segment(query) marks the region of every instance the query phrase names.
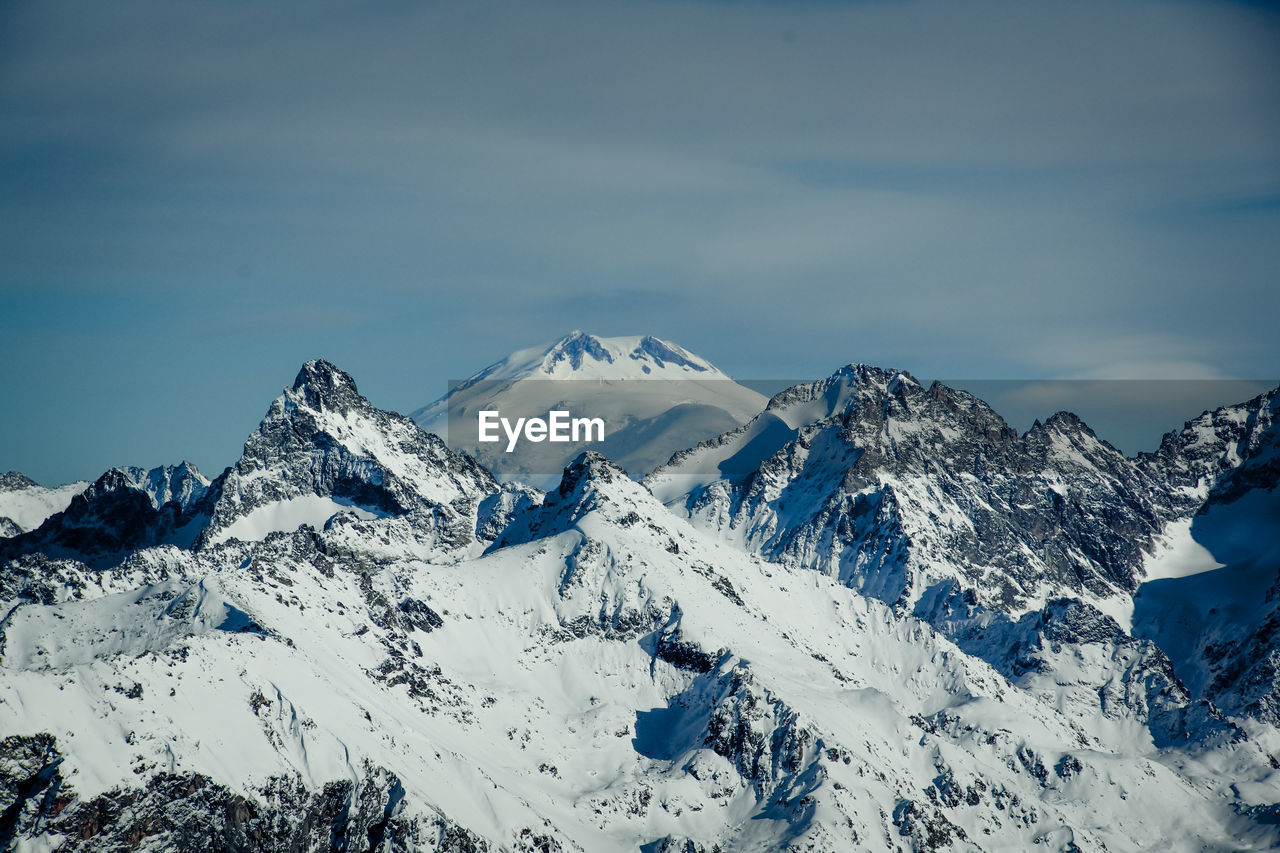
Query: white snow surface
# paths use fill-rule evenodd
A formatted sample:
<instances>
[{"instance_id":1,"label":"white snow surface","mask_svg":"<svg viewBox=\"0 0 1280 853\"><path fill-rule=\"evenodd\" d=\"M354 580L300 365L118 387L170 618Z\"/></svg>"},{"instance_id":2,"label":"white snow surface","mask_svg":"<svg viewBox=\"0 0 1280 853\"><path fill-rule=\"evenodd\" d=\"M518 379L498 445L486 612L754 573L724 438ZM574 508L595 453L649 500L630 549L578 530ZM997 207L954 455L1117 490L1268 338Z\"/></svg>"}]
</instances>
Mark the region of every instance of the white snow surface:
<instances>
[{"instance_id":1,"label":"white snow surface","mask_svg":"<svg viewBox=\"0 0 1280 853\"><path fill-rule=\"evenodd\" d=\"M290 552L280 534L255 545L228 544L197 555L162 547L139 555L131 571L174 579L123 593L10 610L0 686L0 732L54 734L67 755L63 773L81 796L136 782L150 772L199 772L246 794L271 775L298 774L309 786L358 777L365 758L397 774L411 809L445 815L503 849L513 849L521 829L551 827L567 851L629 851L670 836L728 850L889 850L912 845L900 818L908 807L965 833L954 849L1201 850L1264 846L1276 840L1235 817L1234 807L1280 800L1280 778L1252 743L1158 751L1139 719L1101 717L1066 694L1025 691L918 622L817 573L768 564L704 535L670 513L641 486L606 469L539 512L557 522L540 537L448 566L407 557L363 565L373 589L392 603L410 596L439 611L444 626L403 636L375 623L355 565L330 569ZM708 655L708 673L679 669L653 653L658 637L672 637ZM406 653L398 665L423 680L427 693L376 676L391 643ZM399 520L346 518L340 522L370 540L394 541Z\"/></svg>"},{"instance_id":2,"label":"white snow surface","mask_svg":"<svg viewBox=\"0 0 1280 853\"><path fill-rule=\"evenodd\" d=\"M209 538L208 545L216 545L233 538L248 542L259 541L271 533L292 531L304 525L308 525L318 530L323 529L328 520L341 512L352 512L357 518L370 519L386 515L360 506L347 499L313 495L303 495L257 507L219 530Z\"/></svg>"},{"instance_id":3,"label":"white snow surface","mask_svg":"<svg viewBox=\"0 0 1280 853\"><path fill-rule=\"evenodd\" d=\"M470 378L487 380L540 379L618 380L627 379L730 379L709 362L674 343L647 336L602 337L575 330L554 342L517 351L484 369Z\"/></svg>"},{"instance_id":4,"label":"white snow surface","mask_svg":"<svg viewBox=\"0 0 1280 853\"><path fill-rule=\"evenodd\" d=\"M36 529L51 516L65 510L73 498L85 490L89 485L89 481L77 481L56 487L46 487L37 485L11 490L0 490L0 518L9 518L24 532Z\"/></svg>"},{"instance_id":5,"label":"white snow surface","mask_svg":"<svg viewBox=\"0 0 1280 853\"><path fill-rule=\"evenodd\" d=\"M1157 543L1153 552L1144 563L1145 577L1147 582L1165 579L1187 577L1223 568L1225 564L1217 559L1205 545L1195 540L1192 534L1192 518L1171 521Z\"/></svg>"}]
</instances>

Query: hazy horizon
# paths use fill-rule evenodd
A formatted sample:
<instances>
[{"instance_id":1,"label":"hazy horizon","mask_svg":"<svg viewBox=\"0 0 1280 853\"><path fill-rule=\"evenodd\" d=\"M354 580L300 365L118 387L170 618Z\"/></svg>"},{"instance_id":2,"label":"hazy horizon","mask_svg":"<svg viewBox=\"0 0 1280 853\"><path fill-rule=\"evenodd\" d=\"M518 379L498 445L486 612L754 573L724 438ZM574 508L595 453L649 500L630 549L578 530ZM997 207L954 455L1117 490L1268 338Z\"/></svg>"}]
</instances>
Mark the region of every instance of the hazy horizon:
<instances>
[{"instance_id":1,"label":"hazy horizon","mask_svg":"<svg viewBox=\"0 0 1280 853\"><path fill-rule=\"evenodd\" d=\"M1161 437L1208 410L1244 402L1279 385L1275 380L1217 379L1179 380L1123 380L953 379L916 376L925 386L934 381L968 392L990 405L1011 427L1024 434L1036 420L1043 421L1057 412L1068 411L1080 417L1097 435L1129 457L1158 449ZM236 462L240 446L283 388L293 384L291 379L260 405L252 427L232 439L237 450L221 460L185 454L177 458L141 461L125 460L114 462L98 471L69 476L41 477L39 470L0 465L0 471L15 470L48 487L78 480L93 480L113 466L131 466L147 468L190 462L211 479ZM826 375L803 379L769 379L732 377L738 383L767 397L792 386L824 379ZM430 402L443 397L462 380L450 380ZM370 397L373 406L410 415L410 409L396 409ZM368 398L358 376L352 376L362 394ZM875 365L892 370L892 365Z\"/></svg>"}]
</instances>

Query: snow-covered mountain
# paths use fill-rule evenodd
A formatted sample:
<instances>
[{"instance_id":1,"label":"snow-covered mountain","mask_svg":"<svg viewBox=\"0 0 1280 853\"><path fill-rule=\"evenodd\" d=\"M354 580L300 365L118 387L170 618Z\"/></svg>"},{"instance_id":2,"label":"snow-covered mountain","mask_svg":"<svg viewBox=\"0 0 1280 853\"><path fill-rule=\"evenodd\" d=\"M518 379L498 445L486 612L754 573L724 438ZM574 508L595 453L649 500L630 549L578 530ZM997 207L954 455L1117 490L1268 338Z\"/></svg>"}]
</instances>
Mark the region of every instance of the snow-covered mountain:
<instances>
[{"instance_id":1,"label":"snow-covered mountain","mask_svg":"<svg viewBox=\"0 0 1280 853\"><path fill-rule=\"evenodd\" d=\"M358 391L352 378L324 360L305 363L292 386L273 402L258 429L248 438L239 461L210 483L190 463L154 469L120 468L110 470L35 531L0 542L0 557L31 554L77 559L98 567L117 565L138 549L166 544L184 548L210 548L232 539L258 541L273 532L290 532L305 524L320 529L336 516L396 519L421 551L439 557L456 549L484 547L476 538L535 492L518 488L504 490L486 470L467 457L451 452L438 437L424 433L408 418L374 408Z\"/></svg>"},{"instance_id":2,"label":"snow-covered mountain","mask_svg":"<svg viewBox=\"0 0 1280 853\"><path fill-rule=\"evenodd\" d=\"M1080 633L1062 620L1092 623L1089 637L1111 637L1103 645L1116 662L1134 634L1155 646L1142 667L1117 666L1097 671L1099 682L1152 685L1155 672L1163 690L1276 721L1280 702L1280 656L1273 652L1279 613L1269 605L1280 585L1280 508L1273 491L1280 478L1275 390L1238 406L1207 413L1166 438L1158 452L1128 460L1070 413L1057 414L1020 435L978 398L936 383L926 388L904 373L852 364L827 379L782 391L752 422L680 455L644 480L653 493L700 528L779 564L813 569L930 623L1010 676L1030 666L1055 673L1058 665L1038 653L1031 663L1022 625L1038 629L1031 647L1043 650L1046 635Z\"/></svg>"},{"instance_id":3,"label":"snow-covered mountain","mask_svg":"<svg viewBox=\"0 0 1280 853\"><path fill-rule=\"evenodd\" d=\"M443 397L411 414L425 430L449 439L451 447L470 452L504 481L521 480L543 487L554 487L565 464L587 447L616 460L633 474L643 474L667 460L673 453L736 427L762 410L766 397L733 381L710 363L677 345L650 336L603 338L575 331L548 345L518 351L451 388ZM522 446L518 454L507 454L504 442L495 445L478 443L476 416L480 410L496 410L514 416L543 417L555 407L581 417L603 418L607 426L605 441ZM455 434L450 437L451 417Z\"/></svg>"},{"instance_id":4,"label":"snow-covered mountain","mask_svg":"<svg viewBox=\"0 0 1280 853\"><path fill-rule=\"evenodd\" d=\"M655 493L700 524L770 558L815 568L905 611L930 602L954 581L975 592L984 604L1017 614L1064 593L1103 602L1135 589L1143 543L1154 537L1169 509L1150 473L1130 462L1073 416L1062 412L1020 436L980 399L937 383L927 388L905 373L852 364L825 380L795 387L774 397L764 412L743 427L683 454L645 480Z\"/></svg>"},{"instance_id":5,"label":"snow-covered mountain","mask_svg":"<svg viewBox=\"0 0 1280 853\"><path fill-rule=\"evenodd\" d=\"M1280 388L1237 406L1223 407L1186 423L1182 430L1167 435L1156 453L1139 458L1138 463L1163 480L1174 501L1175 515L1144 562L1145 581L1134 597L1134 633L1155 640L1173 659L1178 674L1197 695L1204 695L1224 711L1280 725L1280 489Z\"/></svg>"},{"instance_id":6,"label":"snow-covered mountain","mask_svg":"<svg viewBox=\"0 0 1280 853\"><path fill-rule=\"evenodd\" d=\"M55 487L44 487L17 471L10 471L0 475L0 538L10 537L36 528L50 516L65 509L73 497L82 492L90 484L86 481L79 481Z\"/></svg>"},{"instance_id":7,"label":"snow-covered mountain","mask_svg":"<svg viewBox=\"0 0 1280 853\"><path fill-rule=\"evenodd\" d=\"M1264 664L1262 618L1196 681L1180 668L1221 646L1229 621L1186 606L1186 647L1168 650L1143 596L1193 562L1184 552L1208 523L1226 542L1269 541L1275 394L1194 421L1150 457L1127 460L1066 414L1018 435L976 398L896 372L851 365L826 381L789 389L746 425L681 455L641 483L598 453L575 457L549 493L506 487L401 416L376 410L334 366L312 361L270 409L237 464L198 493L159 505L200 528L187 547L175 541L118 548L109 562L18 548L0 566L0 847L21 849L565 851L1254 850L1280 847L1280 731L1251 691L1267 681L1229 662ZM1261 544L1249 564L1261 577L1270 558Z\"/></svg>"},{"instance_id":8,"label":"snow-covered mountain","mask_svg":"<svg viewBox=\"0 0 1280 853\"><path fill-rule=\"evenodd\" d=\"M151 470L135 467L112 468L72 498L66 509L49 516L38 528L0 542L0 559L20 553L38 553L46 556L75 558L97 566L111 565L133 550L165 543L189 546L203 526L202 503L207 497L209 482L191 463L184 462L177 466L161 466Z\"/></svg>"},{"instance_id":9,"label":"snow-covered mountain","mask_svg":"<svg viewBox=\"0 0 1280 853\"><path fill-rule=\"evenodd\" d=\"M423 432L408 418L376 409L360 395L352 378L326 361L306 363L292 386L273 402L258 430L246 441L241 459L215 482L208 507L209 519L197 543L203 548L233 539L256 541L275 531L292 531L304 523L319 528L338 513L365 519L388 517L402 519L424 548L451 547L472 543L483 501L501 490L490 474L469 458L451 452L438 437Z\"/></svg>"}]
</instances>

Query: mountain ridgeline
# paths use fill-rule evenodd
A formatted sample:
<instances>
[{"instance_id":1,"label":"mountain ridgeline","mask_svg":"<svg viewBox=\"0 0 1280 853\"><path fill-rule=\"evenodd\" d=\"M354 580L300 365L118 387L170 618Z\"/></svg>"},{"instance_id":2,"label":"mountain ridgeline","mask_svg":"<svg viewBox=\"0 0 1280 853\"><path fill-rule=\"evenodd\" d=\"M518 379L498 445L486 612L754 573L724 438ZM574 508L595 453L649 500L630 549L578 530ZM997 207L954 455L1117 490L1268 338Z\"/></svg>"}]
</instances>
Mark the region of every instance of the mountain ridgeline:
<instances>
[{"instance_id":1,"label":"mountain ridgeline","mask_svg":"<svg viewBox=\"0 0 1280 853\"><path fill-rule=\"evenodd\" d=\"M1167 435L1156 452L1127 458L1067 412L1018 433L976 396L899 372L854 364L766 400L708 385L728 422L637 481L605 454L578 453L547 492L495 475L407 417L376 409L338 367L316 360L275 400L235 464L210 482L193 467L112 470L61 501L15 473L0 481L26 519L0 545L0 848L21 850L486 851L1236 850L1280 847L1280 523L1277 391L1202 415ZM524 351L476 375L511 397L530 374L720 373L689 351L656 339L600 339L578 332L550 347Z\"/></svg>"}]
</instances>

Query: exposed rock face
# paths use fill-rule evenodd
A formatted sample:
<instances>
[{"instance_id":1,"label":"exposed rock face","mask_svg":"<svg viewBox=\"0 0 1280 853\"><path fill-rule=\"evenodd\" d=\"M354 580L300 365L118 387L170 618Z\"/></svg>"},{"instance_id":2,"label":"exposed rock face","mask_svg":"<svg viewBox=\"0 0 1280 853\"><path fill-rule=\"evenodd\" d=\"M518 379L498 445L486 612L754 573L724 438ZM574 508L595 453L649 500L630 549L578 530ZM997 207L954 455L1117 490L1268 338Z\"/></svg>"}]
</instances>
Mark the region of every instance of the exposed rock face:
<instances>
[{"instance_id":1,"label":"exposed rock face","mask_svg":"<svg viewBox=\"0 0 1280 853\"><path fill-rule=\"evenodd\" d=\"M1228 504L1254 489L1270 491L1280 482L1280 430L1277 426L1277 411L1280 406L1279 387L1239 405L1219 408L1186 423L1181 431L1167 433L1155 454L1140 454L1136 464L1169 488L1176 510L1184 515L1204 511L1212 504Z\"/></svg>"},{"instance_id":2,"label":"exposed rock face","mask_svg":"<svg viewBox=\"0 0 1280 853\"><path fill-rule=\"evenodd\" d=\"M61 837L60 851L132 850L229 851L244 853L326 850L483 850L483 841L442 819L431 821L400 815L405 790L398 779L384 769L365 766L356 780L339 780L313 791L297 779L277 778L246 794L237 793L203 775L156 773L137 786L118 787L87 799L79 797L60 771L63 759L52 736L45 733L27 737L9 737L0 743L0 808L0 845L9 850L11 844L35 837Z\"/></svg>"},{"instance_id":3,"label":"exposed rock face","mask_svg":"<svg viewBox=\"0 0 1280 853\"><path fill-rule=\"evenodd\" d=\"M0 491L10 491L29 488L38 486L38 483L20 472L11 470L0 475Z\"/></svg>"}]
</instances>

